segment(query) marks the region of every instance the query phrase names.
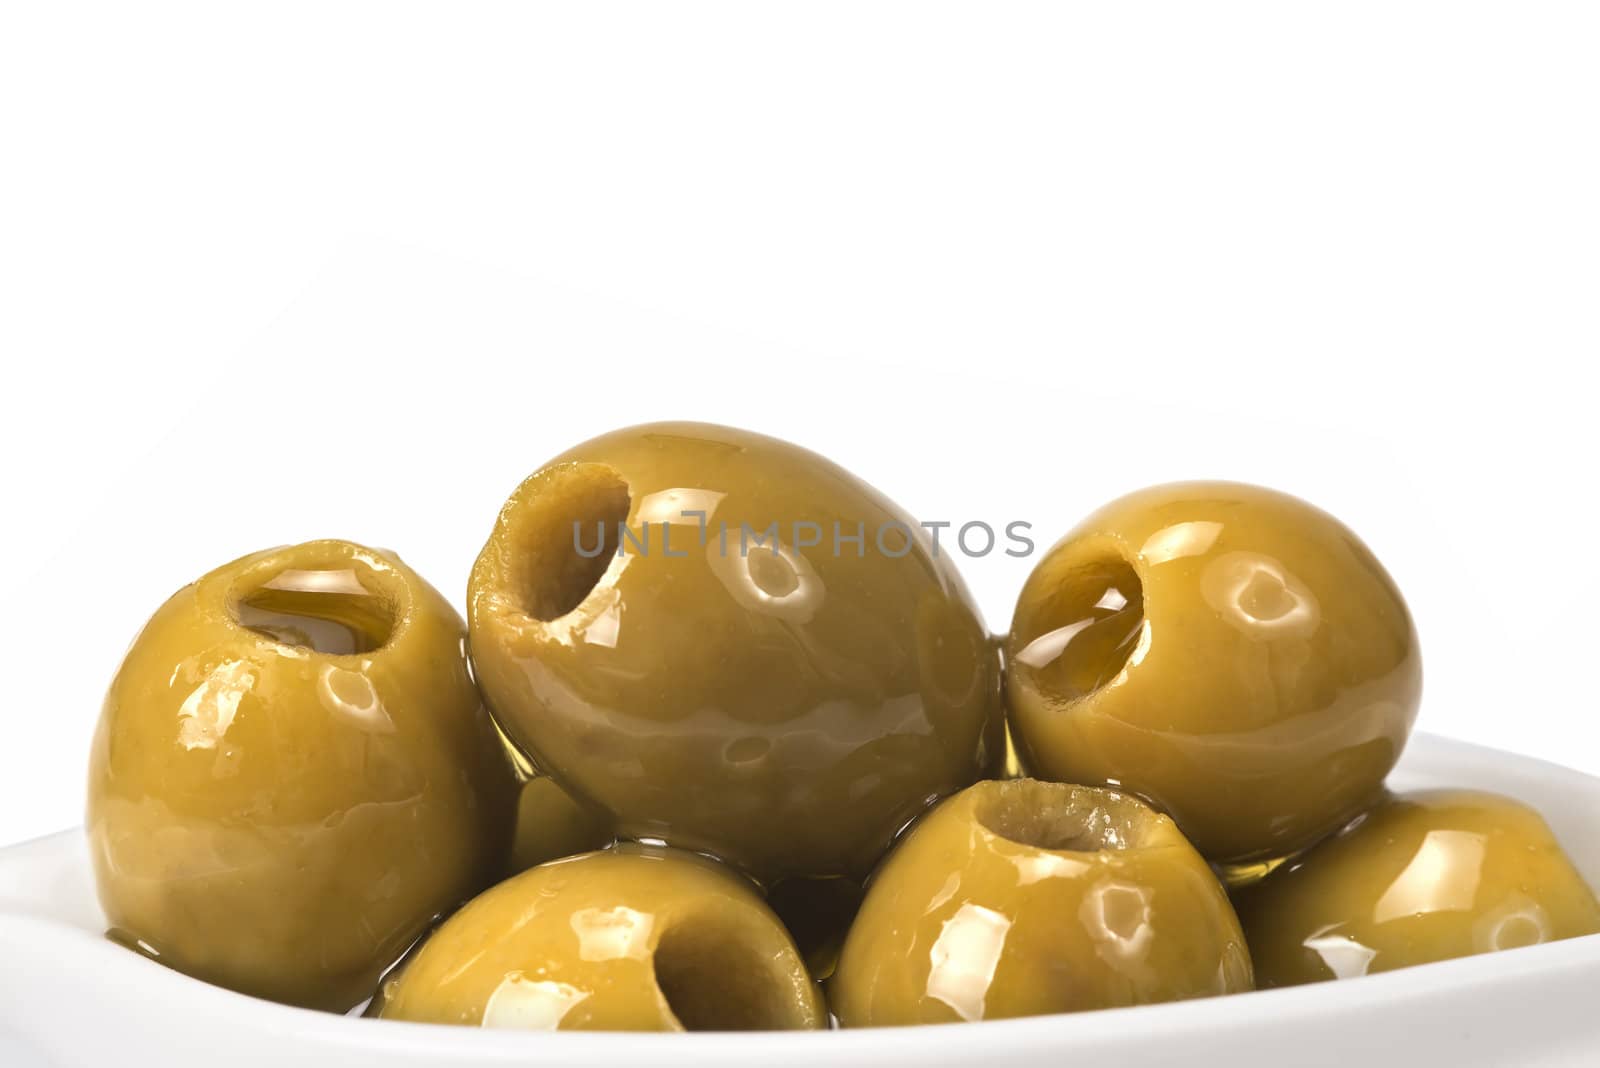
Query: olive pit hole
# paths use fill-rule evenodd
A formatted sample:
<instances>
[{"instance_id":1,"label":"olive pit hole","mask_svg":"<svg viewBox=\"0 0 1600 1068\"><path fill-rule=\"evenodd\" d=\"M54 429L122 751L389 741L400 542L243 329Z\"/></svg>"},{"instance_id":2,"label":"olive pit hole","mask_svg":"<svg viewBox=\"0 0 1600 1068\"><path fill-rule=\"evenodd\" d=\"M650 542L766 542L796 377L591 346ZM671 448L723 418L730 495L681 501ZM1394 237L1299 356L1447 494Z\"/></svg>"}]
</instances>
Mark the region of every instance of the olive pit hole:
<instances>
[{"instance_id":1,"label":"olive pit hole","mask_svg":"<svg viewBox=\"0 0 1600 1068\"><path fill-rule=\"evenodd\" d=\"M794 1026L789 1006L792 995L770 954L753 944L739 924L717 915L703 915L674 925L663 932L654 953L655 981L673 1014L687 1031L740 1031L781 1029Z\"/></svg>"},{"instance_id":2,"label":"olive pit hole","mask_svg":"<svg viewBox=\"0 0 1600 1068\"><path fill-rule=\"evenodd\" d=\"M1009 841L1036 849L1087 853L1127 849L1136 845L1144 831L1146 810L1138 802L1116 793L1085 787L1032 780L1017 780L996 784L974 810L977 821L990 832Z\"/></svg>"},{"instance_id":3,"label":"olive pit hole","mask_svg":"<svg viewBox=\"0 0 1600 1068\"><path fill-rule=\"evenodd\" d=\"M396 608L392 601L368 588L355 568L285 569L239 598L232 606L232 613L240 625L281 643L329 655L357 655L375 652L389 641L396 625Z\"/></svg>"},{"instance_id":4,"label":"olive pit hole","mask_svg":"<svg viewBox=\"0 0 1600 1068\"><path fill-rule=\"evenodd\" d=\"M516 510L507 533L512 586L524 612L543 623L555 620L574 610L600 582L620 546L620 527L626 523L631 503L629 488L616 472L603 464L581 464L549 471L535 493Z\"/></svg>"},{"instance_id":5,"label":"olive pit hole","mask_svg":"<svg viewBox=\"0 0 1600 1068\"><path fill-rule=\"evenodd\" d=\"M1121 672L1137 645L1144 623L1143 586L1134 567L1118 555L1101 559L1074 563L1042 577L1046 592L1030 604L1018 620L1018 633L1027 637L1013 659L1031 670L1040 688L1067 701L1080 699L1110 682Z\"/></svg>"}]
</instances>

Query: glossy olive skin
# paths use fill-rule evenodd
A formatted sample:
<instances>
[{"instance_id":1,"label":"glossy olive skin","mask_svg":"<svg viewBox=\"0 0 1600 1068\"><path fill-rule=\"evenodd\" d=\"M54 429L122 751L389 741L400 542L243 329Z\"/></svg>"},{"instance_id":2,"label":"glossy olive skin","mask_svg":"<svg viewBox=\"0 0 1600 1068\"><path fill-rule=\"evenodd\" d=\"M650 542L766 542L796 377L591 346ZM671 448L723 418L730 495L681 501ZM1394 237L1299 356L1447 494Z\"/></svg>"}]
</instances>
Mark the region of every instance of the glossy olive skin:
<instances>
[{"instance_id":1,"label":"glossy olive skin","mask_svg":"<svg viewBox=\"0 0 1600 1068\"><path fill-rule=\"evenodd\" d=\"M1092 514L1044 555L1020 593L1007 646L1006 696L1022 765L1032 774L1055 780L1110 785L1139 794L1171 815L1206 858L1223 865L1244 865L1294 854L1337 829L1375 801L1409 734L1421 694L1421 660L1411 617L1394 583L1371 552L1339 521L1298 499L1266 489L1236 483L1179 483L1135 491Z\"/></svg>"},{"instance_id":2,"label":"glossy olive skin","mask_svg":"<svg viewBox=\"0 0 1600 1068\"><path fill-rule=\"evenodd\" d=\"M607 822L596 813L577 802L549 777L539 775L521 785L508 873L514 874L553 860L601 849L611 844L615 837Z\"/></svg>"},{"instance_id":3,"label":"glossy olive skin","mask_svg":"<svg viewBox=\"0 0 1600 1068\"><path fill-rule=\"evenodd\" d=\"M571 449L528 478L508 500L472 573L468 598L472 656L481 687L499 723L535 764L581 800L609 814L623 838L656 840L721 857L768 883L789 876L862 876L901 828L932 800L971 783L1003 757L997 645L989 639L947 552L935 556L925 530L876 491L820 456L768 437L711 425L675 423L618 430ZM626 519L627 541L614 534L617 521ZM848 542L861 525L863 544Z\"/></svg>"},{"instance_id":4,"label":"glossy olive skin","mask_svg":"<svg viewBox=\"0 0 1600 1068\"><path fill-rule=\"evenodd\" d=\"M830 1005L844 1027L968 1021L1117 1007L1251 990L1250 962L1236 917L1217 878L1170 821L1133 798L1113 791L1023 779L981 783L947 800L918 822L873 878L829 986Z\"/></svg>"},{"instance_id":5,"label":"glossy olive skin","mask_svg":"<svg viewBox=\"0 0 1600 1068\"><path fill-rule=\"evenodd\" d=\"M826 1027L826 1009L786 930L748 882L710 859L673 851L622 847L551 862L518 875L479 896L433 933L383 992L383 1018L474 1026L547 1030L618 1030L639 1031L811 1029Z\"/></svg>"},{"instance_id":6,"label":"glossy olive skin","mask_svg":"<svg viewBox=\"0 0 1600 1068\"><path fill-rule=\"evenodd\" d=\"M1539 814L1513 799L1476 791L1428 791L1389 797L1353 825L1237 895L1235 899L1263 988L1348 978L1415 965L1600 932L1600 905Z\"/></svg>"},{"instance_id":7,"label":"glossy olive skin","mask_svg":"<svg viewBox=\"0 0 1600 1068\"><path fill-rule=\"evenodd\" d=\"M482 888L503 866L515 798L511 769L468 673L462 620L442 596L391 554L340 541L320 541L253 554L213 571L167 600L138 635L110 686L92 748L87 823L98 891L114 936L183 972L251 995L340 1012L370 996L380 974L434 918Z\"/></svg>"}]
</instances>

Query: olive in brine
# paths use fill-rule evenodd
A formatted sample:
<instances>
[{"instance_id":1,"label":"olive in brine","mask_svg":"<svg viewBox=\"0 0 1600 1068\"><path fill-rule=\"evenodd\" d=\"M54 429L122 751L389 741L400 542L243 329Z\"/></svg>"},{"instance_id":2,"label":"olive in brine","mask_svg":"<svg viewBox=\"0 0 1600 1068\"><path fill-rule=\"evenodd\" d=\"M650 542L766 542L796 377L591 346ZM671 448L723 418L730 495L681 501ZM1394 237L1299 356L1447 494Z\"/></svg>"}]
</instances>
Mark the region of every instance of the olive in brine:
<instances>
[{"instance_id":1,"label":"olive in brine","mask_svg":"<svg viewBox=\"0 0 1600 1068\"><path fill-rule=\"evenodd\" d=\"M688 853L624 847L550 862L513 877L477 897L431 935L394 980L385 984L382 1015L390 1019L527 1030L615 1030L640 1031L814 1029L827 1026L822 1000L786 930L747 880L714 862Z\"/></svg>"},{"instance_id":2,"label":"olive in brine","mask_svg":"<svg viewBox=\"0 0 1600 1068\"><path fill-rule=\"evenodd\" d=\"M1237 920L1219 880L1169 819L1130 796L1102 789L1020 779L978 784L945 801L918 822L872 879L829 985L830 1006L845 1027L970 1021L1137 1005L1251 990L1250 962Z\"/></svg>"},{"instance_id":3,"label":"olive in brine","mask_svg":"<svg viewBox=\"0 0 1600 1068\"><path fill-rule=\"evenodd\" d=\"M1238 894L1235 899L1262 986L1280 986L1360 976L1415 965L1553 941L1600 932L1600 903L1539 814L1511 798L1475 791L1447 790L1391 795L1348 828Z\"/></svg>"},{"instance_id":4,"label":"olive in brine","mask_svg":"<svg viewBox=\"0 0 1600 1068\"><path fill-rule=\"evenodd\" d=\"M573 797L603 813L622 838L652 840L719 856L770 883L786 877L860 877L875 863L899 828L935 799L973 782L1002 756L998 654L950 560L907 513L849 473L807 450L756 434L702 424L672 423L619 430L573 448L531 475L507 501L472 572L468 598L472 656L485 697L508 736Z\"/></svg>"},{"instance_id":5,"label":"olive in brine","mask_svg":"<svg viewBox=\"0 0 1600 1068\"><path fill-rule=\"evenodd\" d=\"M1337 519L1289 495L1240 483L1200 482L1159 486L1127 495L1092 514L1044 555L1019 596L1007 644L1007 694L1012 729L1024 767L1041 778L1114 786L1141 795L1172 816L1203 856L1225 866L1247 866L1292 855L1334 831L1375 801L1408 736L1420 698L1421 662L1410 614L1394 582L1368 548Z\"/></svg>"},{"instance_id":6,"label":"olive in brine","mask_svg":"<svg viewBox=\"0 0 1600 1068\"><path fill-rule=\"evenodd\" d=\"M167 600L138 635L110 686L92 748L87 823L98 892L115 937L197 978L272 1000L342 1012L370 995L382 971L440 914L481 889L503 866L515 800L511 769L468 672L462 620L441 595L391 554L342 541L320 541L257 553L213 571Z\"/></svg>"}]
</instances>

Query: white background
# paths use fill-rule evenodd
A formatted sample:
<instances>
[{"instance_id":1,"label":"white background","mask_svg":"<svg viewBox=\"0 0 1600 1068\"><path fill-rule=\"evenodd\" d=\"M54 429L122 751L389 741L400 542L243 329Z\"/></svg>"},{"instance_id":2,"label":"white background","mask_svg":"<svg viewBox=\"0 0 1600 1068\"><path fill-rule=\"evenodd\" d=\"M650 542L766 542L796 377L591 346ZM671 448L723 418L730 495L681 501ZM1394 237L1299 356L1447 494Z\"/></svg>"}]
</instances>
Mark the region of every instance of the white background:
<instances>
[{"instance_id":1,"label":"white background","mask_svg":"<svg viewBox=\"0 0 1600 1068\"><path fill-rule=\"evenodd\" d=\"M4 458L0 639L7 671L0 750L0 843L78 821L88 740L105 685L139 624L170 591L217 564L265 545L332 535L393 547L456 600L499 503L522 476L567 445L619 424L668 417L724 421L797 440L852 468L925 519L1030 520L1044 544L1101 501L1152 481L1203 476L1261 481L1308 497L1356 527L1407 591L1424 641L1427 681L1421 727L1600 770L1595 673L1600 581L1593 367L1600 345L1600 14L1593 4L1326 4L616 5L10 3L0 10L0 453ZM964 568L992 627L1002 630L1029 563L995 555Z\"/></svg>"}]
</instances>

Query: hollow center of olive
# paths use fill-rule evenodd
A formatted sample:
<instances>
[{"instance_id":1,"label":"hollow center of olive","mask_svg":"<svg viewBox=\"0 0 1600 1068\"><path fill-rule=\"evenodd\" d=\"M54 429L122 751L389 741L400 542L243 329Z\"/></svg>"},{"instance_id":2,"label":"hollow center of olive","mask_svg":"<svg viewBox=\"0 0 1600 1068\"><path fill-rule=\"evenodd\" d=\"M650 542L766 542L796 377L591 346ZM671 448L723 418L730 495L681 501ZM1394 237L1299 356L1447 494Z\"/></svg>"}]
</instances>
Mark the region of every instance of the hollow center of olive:
<instances>
[{"instance_id":1,"label":"hollow center of olive","mask_svg":"<svg viewBox=\"0 0 1600 1068\"><path fill-rule=\"evenodd\" d=\"M584 464L549 471L543 484L509 516L507 534L512 563L510 579L524 611L535 620L552 621L574 610L598 584L620 546L619 527L626 521L630 505L629 487L614 470L603 465Z\"/></svg>"},{"instance_id":2,"label":"hollow center of olive","mask_svg":"<svg viewBox=\"0 0 1600 1068\"><path fill-rule=\"evenodd\" d=\"M364 654L377 650L389 640L396 623L392 604L365 587L354 569L287 569L240 599L233 607L235 617L241 625L284 644L308 648L319 653L334 655Z\"/></svg>"},{"instance_id":3,"label":"hollow center of olive","mask_svg":"<svg viewBox=\"0 0 1600 1068\"><path fill-rule=\"evenodd\" d=\"M978 822L992 833L1017 844L1052 851L1093 852L1127 849L1137 843L1143 823L1136 812L1127 811L1134 804L1117 794L1081 787L1026 779L993 784L974 812Z\"/></svg>"},{"instance_id":4,"label":"hollow center of olive","mask_svg":"<svg viewBox=\"0 0 1600 1068\"><path fill-rule=\"evenodd\" d=\"M1120 557L1074 565L1053 576L1043 596L1033 600L1019 616L1018 633L1027 637L1014 659L1033 671L1040 687L1070 701L1083 697L1112 680L1123 668L1136 645L1144 622L1142 585L1135 570Z\"/></svg>"},{"instance_id":5,"label":"hollow center of olive","mask_svg":"<svg viewBox=\"0 0 1600 1068\"><path fill-rule=\"evenodd\" d=\"M715 916L706 916L671 927L662 934L653 958L656 983L678 1021L689 1031L731 1031L779 1029L794 1026L782 977L774 971L774 961L748 942L736 924Z\"/></svg>"}]
</instances>

